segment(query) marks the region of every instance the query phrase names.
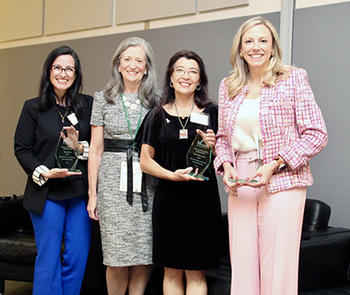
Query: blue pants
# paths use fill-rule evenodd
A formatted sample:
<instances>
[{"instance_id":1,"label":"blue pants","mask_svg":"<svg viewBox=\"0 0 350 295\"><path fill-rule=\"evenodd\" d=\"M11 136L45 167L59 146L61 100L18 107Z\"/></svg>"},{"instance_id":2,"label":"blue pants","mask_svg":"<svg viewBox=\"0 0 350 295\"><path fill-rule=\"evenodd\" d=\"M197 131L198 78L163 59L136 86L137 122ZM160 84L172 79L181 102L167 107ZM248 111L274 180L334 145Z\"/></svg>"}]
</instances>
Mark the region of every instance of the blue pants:
<instances>
[{"instance_id":1,"label":"blue pants","mask_svg":"<svg viewBox=\"0 0 350 295\"><path fill-rule=\"evenodd\" d=\"M37 254L35 265L33 288L33 295L79 295L84 274L90 245L90 220L86 208L86 203L83 197L76 198L60 201L47 199L44 210L42 215L30 211L35 234ZM64 251L61 257L61 251L62 239L64 239Z\"/></svg>"}]
</instances>

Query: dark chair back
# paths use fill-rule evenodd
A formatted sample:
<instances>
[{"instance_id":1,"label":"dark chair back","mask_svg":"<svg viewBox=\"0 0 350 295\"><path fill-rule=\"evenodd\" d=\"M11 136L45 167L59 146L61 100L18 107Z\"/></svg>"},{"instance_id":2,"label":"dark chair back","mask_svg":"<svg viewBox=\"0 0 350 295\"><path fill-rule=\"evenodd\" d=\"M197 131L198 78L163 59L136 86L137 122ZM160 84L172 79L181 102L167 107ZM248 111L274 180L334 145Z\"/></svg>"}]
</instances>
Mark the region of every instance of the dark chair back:
<instances>
[{"instance_id":1,"label":"dark chair back","mask_svg":"<svg viewBox=\"0 0 350 295\"><path fill-rule=\"evenodd\" d=\"M303 224L303 232L309 232L322 229L326 229L328 226L329 221L331 213L331 208L325 203L319 200L311 199L306 199Z\"/></svg>"}]
</instances>

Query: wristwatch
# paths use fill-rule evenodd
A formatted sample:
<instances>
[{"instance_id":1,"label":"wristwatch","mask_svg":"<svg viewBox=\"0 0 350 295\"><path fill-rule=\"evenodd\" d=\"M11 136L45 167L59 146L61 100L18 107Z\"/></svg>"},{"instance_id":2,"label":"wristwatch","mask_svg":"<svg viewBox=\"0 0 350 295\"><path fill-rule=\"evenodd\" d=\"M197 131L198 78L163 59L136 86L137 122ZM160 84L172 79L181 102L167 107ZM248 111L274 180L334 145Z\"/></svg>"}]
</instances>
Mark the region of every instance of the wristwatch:
<instances>
[{"instance_id":1,"label":"wristwatch","mask_svg":"<svg viewBox=\"0 0 350 295\"><path fill-rule=\"evenodd\" d=\"M274 159L278 164L278 166L276 172L278 172L282 170L282 169L286 167L286 163L284 162L283 158L282 158L279 156L275 157Z\"/></svg>"}]
</instances>

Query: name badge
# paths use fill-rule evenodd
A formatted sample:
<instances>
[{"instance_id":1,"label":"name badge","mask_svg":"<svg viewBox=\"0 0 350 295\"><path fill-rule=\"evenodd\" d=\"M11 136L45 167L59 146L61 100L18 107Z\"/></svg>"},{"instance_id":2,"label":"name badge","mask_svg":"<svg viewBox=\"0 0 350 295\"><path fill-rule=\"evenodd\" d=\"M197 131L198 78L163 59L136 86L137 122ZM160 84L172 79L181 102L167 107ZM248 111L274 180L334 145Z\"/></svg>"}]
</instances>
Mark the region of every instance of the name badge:
<instances>
[{"instance_id":1,"label":"name badge","mask_svg":"<svg viewBox=\"0 0 350 295\"><path fill-rule=\"evenodd\" d=\"M75 126L78 122L78 120L75 114L76 113L71 113L71 114L67 116L68 120L70 121L73 126Z\"/></svg>"},{"instance_id":2,"label":"name badge","mask_svg":"<svg viewBox=\"0 0 350 295\"><path fill-rule=\"evenodd\" d=\"M137 193L141 193L142 179L142 173L139 162L134 161L133 164L133 192ZM127 192L127 162L122 160L121 165L120 182L120 186L119 190L122 192Z\"/></svg>"},{"instance_id":3,"label":"name badge","mask_svg":"<svg viewBox=\"0 0 350 295\"><path fill-rule=\"evenodd\" d=\"M192 112L191 111L190 122L199 124L207 126L209 125L209 118L208 114Z\"/></svg>"}]
</instances>

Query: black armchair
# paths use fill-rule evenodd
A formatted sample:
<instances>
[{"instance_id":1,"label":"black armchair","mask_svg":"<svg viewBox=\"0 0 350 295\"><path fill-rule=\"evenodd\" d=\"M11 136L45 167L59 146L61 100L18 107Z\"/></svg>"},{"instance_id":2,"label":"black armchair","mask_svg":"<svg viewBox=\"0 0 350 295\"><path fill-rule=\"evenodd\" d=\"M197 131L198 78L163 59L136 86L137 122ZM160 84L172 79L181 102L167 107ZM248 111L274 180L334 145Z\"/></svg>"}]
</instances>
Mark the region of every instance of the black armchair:
<instances>
[{"instance_id":1,"label":"black armchair","mask_svg":"<svg viewBox=\"0 0 350 295\"><path fill-rule=\"evenodd\" d=\"M22 198L15 196L9 197L1 197L0 200L0 294L3 294L5 290L5 280L32 281L33 279L34 265L36 254L36 249L32 225L29 215L22 205Z\"/></svg>"},{"instance_id":2,"label":"black armchair","mask_svg":"<svg viewBox=\"0 0 350 295\"><path fill-rule=\"evenodd\" d=\"M306 202L303 225L303 230L299 263L299 285L300 295L309 295L313 294L321 295L350 294L350 230L345 228L328 226L329 219L331 214L331 209L328 205L321 201L308 199Z\"/></svg>"}]
</instances>

